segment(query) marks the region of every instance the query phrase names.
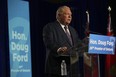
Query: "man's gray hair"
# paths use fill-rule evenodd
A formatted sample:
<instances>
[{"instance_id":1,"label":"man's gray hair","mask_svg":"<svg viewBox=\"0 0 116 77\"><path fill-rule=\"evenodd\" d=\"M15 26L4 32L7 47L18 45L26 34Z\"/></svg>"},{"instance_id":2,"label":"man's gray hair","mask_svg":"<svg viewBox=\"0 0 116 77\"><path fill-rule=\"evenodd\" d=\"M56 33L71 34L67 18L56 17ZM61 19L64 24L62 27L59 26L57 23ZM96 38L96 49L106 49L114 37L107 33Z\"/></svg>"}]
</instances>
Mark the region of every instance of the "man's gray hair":
<instances>
[{"instance_id":1,"label":"man's gray hair","mask_svg":"<svg viewBox=\"0 0 116 77\"><path fill-rule=\"evenodd\" d=\"M59 14L63 14L64 13L64 9L67 8L71 9L67 6L61 6L61 8L60 6L56 12L56 19L58 19L59 15Z\"/></svg>"}]
</instances>

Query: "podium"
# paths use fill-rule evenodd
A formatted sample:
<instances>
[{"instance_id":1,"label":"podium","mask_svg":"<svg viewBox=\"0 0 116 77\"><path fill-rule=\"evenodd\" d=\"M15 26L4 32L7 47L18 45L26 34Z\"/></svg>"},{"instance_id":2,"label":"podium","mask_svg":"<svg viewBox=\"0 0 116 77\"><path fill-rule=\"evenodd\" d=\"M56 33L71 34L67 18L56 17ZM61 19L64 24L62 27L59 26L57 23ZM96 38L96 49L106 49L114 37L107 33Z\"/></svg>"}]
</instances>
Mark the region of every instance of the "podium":
<instances>
[{"instance_id":1,"label":"podium","mask_svg":"<svg viewBox=\"0 0 116 77\"><path fill-rule=\"evenodd\" d=\"M80 57L79 59L80 54L84 53L82 51L82 49L86 49L88 47L86 45L81 47L76 47L70 48L68 54L61 54L57 57L59 57L60 64L62 61L62 60L66 60L65 61L67 65L68 77L81 77L80 74L80 72L84 72L82 70L80 71L79 61Z\"/></svg>"},{"instance_id":2,"label":"podium","mask_svg":"<svg viewBox=\"0 0 116 77\"><path fill-rule=\"evenodd\" d=\"M115 37L110 36L98 35L94 34L90 34L90 37L89 38L85 38L84 41L86 44L89 44L87 52L84 52L83 57L84 55L84 77L100 77L100 67L99 54L109 54L113 55L115 51L115 42L116 44L115 39L116 41Z\"/></svg>"}]
</instances>

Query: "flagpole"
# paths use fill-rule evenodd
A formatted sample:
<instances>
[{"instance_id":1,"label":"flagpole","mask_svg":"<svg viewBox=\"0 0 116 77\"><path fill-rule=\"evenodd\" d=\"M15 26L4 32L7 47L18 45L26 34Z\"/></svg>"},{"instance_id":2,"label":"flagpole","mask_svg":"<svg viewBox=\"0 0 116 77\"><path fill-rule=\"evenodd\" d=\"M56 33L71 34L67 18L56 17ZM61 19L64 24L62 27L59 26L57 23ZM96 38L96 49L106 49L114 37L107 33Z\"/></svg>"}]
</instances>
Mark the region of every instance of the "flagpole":
<instances>
[{"instance_id":1,"label":"flagpole","mask_svg":"<svg viewBox=\"0 0 116 77\"><path fill-rule=\"evenodd\" d=\"M87 16L86 29L86 35L88 39L89 37L89 20L90 22L89 18L89 14L88 9L86 12ZM92 70L93 67L91 67L91 73L91 77L93 77L93 68ZM91 66L92 66L92 55L90 55L90 60Z\"/></svg>"},{"instance_id":2,"label":"flagpole","mask_svg":"<svg viewBox=\"0 0 116 77\"><path fill-rule=\"evenodd\" d=\"M108 22L107 35L110 36L112 35L111 24L111 14L110 16L111 7L109 5L108 9L109 13ZM107 65L106 63L106 69L105 73L107 73L108 72L111 65L110 62L111 64L111 55L107 54L109 55L106 55L106 61ZM108 77L112 77L108 74L107 75Z\"/></svg>"},{"instance_id":3,"label":"flagpole","mask_svg":"<svg viewBox=\"0 0 116 77\"><path fill-rule=\"evenodd\" d=\"M86 11L87 17L86 30L86 34L90 34L88 33L89 31L89 25L90 21L89 17L89 13L90 12ZM98 65L97 63L98 67L96 70L98 69L98 77L100 77L100 62L99 53L97 56ZM91 77L94 77L93 72L93 68L91 71ZM91 59L90 61L92 65L92 56L92 55L90 55L90 59ZM90 35L86 36L89 37L89 36Z\"/></svg>"},{"instance_id":4,"label":"flagpole","mask_svg":"<svg viewBox=\"0 0 116 77\"><path fill-rule=\"evenodd\" d=\"M112 32L111 27L111 14L110 16L111 7L109 5L108 9L109 13L108 17L109 16L108 20L108 24L107 31L108 31L107 35L111 35Z\"/></svg>"},{"instance_id":5,"label":"flagpole","mask_svg":"<svg viewBox=\"0 0 116 77\"><path fill-rule=\"evenodd\" d=\"M89 15L88 11L86 11L87 15L87 22L89 25Z\"/></svg>"},{"instance_id":6,"label":"flagpole","mask_svg":"<svg viewBox=\"0 0 116 77\"><path fill-rule=\"evenodd\" d=\"M99 75L98 76L100 77L100 62L99 53L98 56L98 67Z\"/></svg>"},{"instance_id":7,"label":"flagpole","mask_svg":"<svg viewBox=\"0 0 116 77\"><path fill-rule=\"evenodd\" d=\"M89 13L90 12L86 11L87 17L86 27L85 32L86 36L89 37L89 31L90 33L89 28L89 21L90 21L89 17Z\"/></svg>"}]
</instances>

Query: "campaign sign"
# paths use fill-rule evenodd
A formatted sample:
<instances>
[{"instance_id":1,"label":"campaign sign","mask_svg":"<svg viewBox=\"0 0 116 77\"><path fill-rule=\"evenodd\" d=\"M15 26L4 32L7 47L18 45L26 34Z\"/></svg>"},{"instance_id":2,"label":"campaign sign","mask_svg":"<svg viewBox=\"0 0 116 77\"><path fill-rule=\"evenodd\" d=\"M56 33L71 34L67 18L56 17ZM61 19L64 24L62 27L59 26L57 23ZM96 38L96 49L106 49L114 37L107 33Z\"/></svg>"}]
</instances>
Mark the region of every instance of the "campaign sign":
<instances>
[{"instance_id":1,"label":"campaign sign","mask_svg":"<svg viewBox=\"0 0 116 77\"><path fill-rule=\"evenodd\" d=\"M9 49L10 71L10 77L32 77L31 61L31 51L30 36L30 26L29 11L29 3L28 1L20 0L8 0L8 22L9 38Z\"/></svg>"},{"instance_id":2,"label":"campaign sign","mask_svg":"<svg viewBox=\"0 0 116 77\"><path fill-rule=\"evenodd\" d=\"M112 36L106 36L102 35L90 34L89 44L88 53L97 54L116 54L113 52L115 52L116 38Z\"/></svg>"}]
</instances>

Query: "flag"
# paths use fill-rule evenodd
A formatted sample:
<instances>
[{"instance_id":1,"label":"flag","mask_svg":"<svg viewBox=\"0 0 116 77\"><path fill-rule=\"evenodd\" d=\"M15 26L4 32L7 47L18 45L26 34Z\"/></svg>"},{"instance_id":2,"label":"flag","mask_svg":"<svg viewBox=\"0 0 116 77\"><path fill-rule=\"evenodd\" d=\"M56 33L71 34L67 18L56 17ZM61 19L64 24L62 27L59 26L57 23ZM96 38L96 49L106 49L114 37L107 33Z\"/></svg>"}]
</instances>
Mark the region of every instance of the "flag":
<instances>
[{"instance_id":1,"label":"flag","mask_svg":"<svg viewBox=\"0 0 116 77\"><path fill-rule=\"evenodd\" d=\"M116 73L115 75L116 71L115 73L116 68L116 54L114 55L106 55L105 66L105 77L116 77ZM111 8L110 7L108 8L109 12L108 21L107 34L108 36L112 36L113 34L111 26L111 15L110 14ZM112 69L114 69L115 67L115 70ZM116 53L116 50L115 51Z\"/></svg>"},{"instance_id":2,"label":"flag","mask_svg":"<svg viewBox=\"0 0 116 77\"><path fill-rule=\"evenodd\" d=\"M98 60L98 55L94 54L88 54L88 50L87 50L83 53L84 61L84 77L98 77L99 75L99 71L98 67L99 69L98 65L99 61L98 63L99 58ZM89 42L89 36L90 32L89 27L89 15L88 11L86 11L87 15L87 19L85 33L86 36L83 40L83 41L87 46Z\"/></svg>"}]
</instances>

